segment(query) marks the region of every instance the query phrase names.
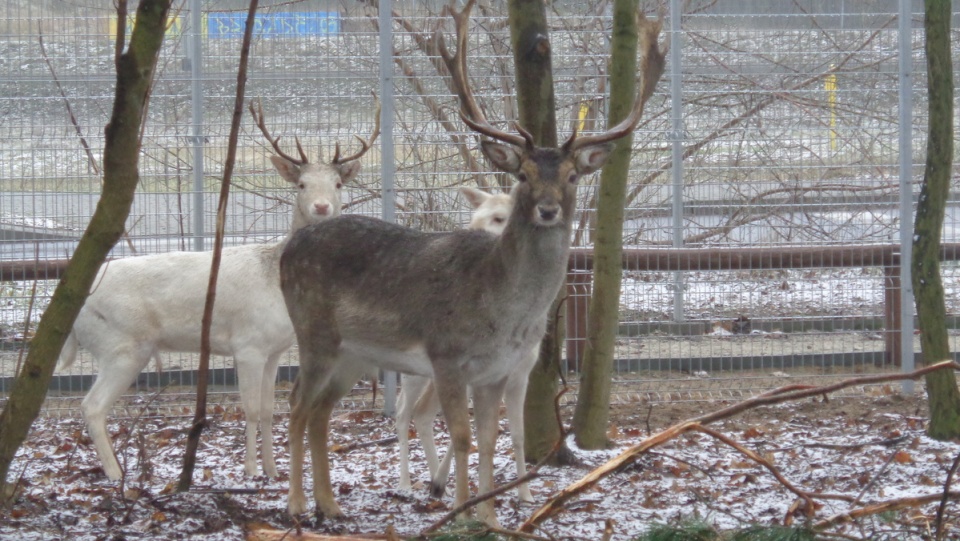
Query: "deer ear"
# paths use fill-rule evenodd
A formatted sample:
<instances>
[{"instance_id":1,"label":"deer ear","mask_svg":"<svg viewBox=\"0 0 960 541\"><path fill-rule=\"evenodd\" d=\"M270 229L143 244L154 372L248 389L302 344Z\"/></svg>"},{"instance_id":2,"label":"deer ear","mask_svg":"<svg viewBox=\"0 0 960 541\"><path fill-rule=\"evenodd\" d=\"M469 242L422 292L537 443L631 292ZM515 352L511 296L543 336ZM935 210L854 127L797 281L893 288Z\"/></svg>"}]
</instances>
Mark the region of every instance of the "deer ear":
<instances>
[{"instance_id":1,"label":"deer ear","mask_svg":"<svg viewBox=\"0 0 960 541\"><path fill-rule=\"evenodd\" d=\"M614 148L614 143L604 143L585 147L576 151L574 156L576 165L577 172L581 175L589 174L594 172L601 168L606 162Z\"/></svg>"},{"instance_id":2,"label":"deer ear","mask_svg":"<svg viewBox=\"0 0 960 541\"><path fill-rule=\"evenodd\" d=\"M359 161L354 160L335 165L339 173L343 182L347 183L355 179L361 169L361 165Z\"/></svg>"},{"instance_id":3,"label":"deer ear","mask_svg":"<svg viewBox=\"0 0 960 541\"><path fill-rule=\"evenodd\" d=\"M283 178L287 181L294 184L298 183L301 175L301 171L299 166L288 160L279 156L270 156L270 159L275 168L281 176Z\"/></svg>"},{"instance_id":4,"label":"deer ear","mask_svg":"<svg viewBox=\"0 0 960 541\"><path fill-rule=\"evenodd\" d=\"M516 147L491 141L481 141L481 149L483 153L492 164L500 171L513 174L518 172L520 167L521 157Z\"/></svg>"},{"instance_id":5,"label":"deer ear","mask_svg":"<svg viewBox=\"0 0 960 541\"><path fill-rule=\"evenodd\" d=\"M475 188L464 186L459 189L460 192L468 202L472 208L476 209L493 196L491 194Z\"/></svg>"}]
</instances>

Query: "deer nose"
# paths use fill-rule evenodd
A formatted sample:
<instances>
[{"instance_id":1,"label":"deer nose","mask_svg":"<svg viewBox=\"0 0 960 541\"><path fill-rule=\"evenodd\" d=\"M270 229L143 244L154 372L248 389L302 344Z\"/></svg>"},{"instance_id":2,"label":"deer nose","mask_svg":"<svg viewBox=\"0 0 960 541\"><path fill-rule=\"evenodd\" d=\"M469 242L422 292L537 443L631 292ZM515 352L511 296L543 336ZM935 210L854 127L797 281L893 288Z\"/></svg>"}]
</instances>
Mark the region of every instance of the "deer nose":
<instances>
[{"instance_id":1,"label":"deer nose","mask_svg":"<svg viewBox=\"0 0 960 541\"><path fill-rule=\"evenodd\" d=\"M330 203L314 203L315 212L319 215L328 215L330 208Z\"/></svg>"},{"instance_id":2,"label":"deer nose","mask_svg":"<svg viewBox=\"0 0 960 541\"><path fill-rule=\"evenodd\" d=\"M550 222L556 219L560 212L560 208L558 204L551 204L547 205L538 205L538 211L541 219L545 222Z\"/></svg>"}]
</instances>

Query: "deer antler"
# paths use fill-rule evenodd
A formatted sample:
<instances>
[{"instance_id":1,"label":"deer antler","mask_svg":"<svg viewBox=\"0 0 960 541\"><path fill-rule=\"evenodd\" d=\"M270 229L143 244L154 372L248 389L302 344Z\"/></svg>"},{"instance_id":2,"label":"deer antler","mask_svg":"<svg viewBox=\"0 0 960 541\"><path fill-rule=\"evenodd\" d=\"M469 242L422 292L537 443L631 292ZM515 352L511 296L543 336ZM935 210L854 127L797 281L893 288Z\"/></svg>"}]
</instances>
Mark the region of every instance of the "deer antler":
<instances>
[{"instance_id":1,"label":"deer antler","mask_svg":"<svg viewBox=\"0 0 960 541\"><path fill-rule=\"evenodd\" d=\"M435 36L436 46L450 74L461 104L460 116L467 125L476 132L506 143L521 147L533 148L534 144L532 136L520 127L516 126L520 135L509 133L494 127L487 121L470 88L468 79L466 61L467 37L469 14L476 0L470 0L461 12L457 12L450 6L444 6L444 12L450 14L454 21L457 35L456 53L452 56L447 48L442 35L438 29Z\"/></svg>"},{"instance_id":2,"label":"deer antler","mask_svg":"<svg viewBox=\"0 0 960 541\"><path fill-rule=\"evenodd\" d=\"M297 136L295 138L297 149L300 155L300 159L296 159L283 152L278 143L281 136L273 138L269 132L265 124L265 117L262 105L262 101L258 99L257 102L258 106L255 110L252 99L249 104L248 108L256 124L264 136L271 144L275 152L284 159L301 166L307 164L309 160L301 145Z\"/></svg>"},{"instance_id":3,"label":"deer antler","mask_svg":"<svg viewBox=\"0 0 960 541\"><path fill-rule=\"evenodd\" d=\"M375 93L373 94L376 105L375 118L375 124L374 129L369 139L365 140L358 136L354 136L361 142L361 150L354 154L343 158L340 157L340 147L339 142L336 143L334 156L332 162L334 165L356 160L363 156L370 148L380 134L380 123L381 103Z\"/></svg>"},{"instance_id":4,"label":"deer antler","mask_svg":"<svg viewBox=\"0 0 960 541\"><path fill-rule=\"evenodd\" d=\"M645 104L651 96L664 71L665 65L665 57L658 45L658 38L663 23L662 19L651 21L641 12L637 14L639 35L638 37L639 47L643 52L640 71L642 75L639 92L633 108L628 116L615 126L600 134L588 136L578 137L575 129L562 147L565 151L573 151L583 147L595 145L618 139L633 131L636 127L642 115Z\"/></svg>"}]
</instances>

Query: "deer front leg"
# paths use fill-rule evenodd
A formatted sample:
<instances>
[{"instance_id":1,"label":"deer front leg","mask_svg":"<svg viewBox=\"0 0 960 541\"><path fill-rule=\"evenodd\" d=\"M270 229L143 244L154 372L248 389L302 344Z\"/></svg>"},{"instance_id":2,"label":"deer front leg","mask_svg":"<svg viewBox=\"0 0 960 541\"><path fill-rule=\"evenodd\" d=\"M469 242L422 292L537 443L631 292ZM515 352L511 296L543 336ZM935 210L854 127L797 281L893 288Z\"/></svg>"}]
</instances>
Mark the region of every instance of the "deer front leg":
<instances>
[{"instance_id":1,"label":"deer front leg","mask_svg":"<svg viewBox=\"0 0 960 541\"><path fill-rule=\"evenodd\" d=\"M493 455L494 457L498 430L499 406L503 395L504 383L500 382L494 385L473 386L473 405L477 434L477 444L479 457L478 464L478 490L481 495L494 489ZM490 498L478 504L477 519L493 527L500 527L495 512L494 499Z\"/></svg>"}]
</instances>

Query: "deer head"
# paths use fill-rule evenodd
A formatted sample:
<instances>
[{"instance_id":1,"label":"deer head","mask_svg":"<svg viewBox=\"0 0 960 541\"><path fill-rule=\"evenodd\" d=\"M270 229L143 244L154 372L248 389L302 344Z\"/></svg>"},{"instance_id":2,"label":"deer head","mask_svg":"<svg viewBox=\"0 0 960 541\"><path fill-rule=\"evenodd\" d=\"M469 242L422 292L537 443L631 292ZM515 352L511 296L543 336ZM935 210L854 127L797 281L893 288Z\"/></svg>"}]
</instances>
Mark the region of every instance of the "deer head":
<instances>
[{"instance_id":1,"label":"deer head","mask_svg":"<svg viewBox=\"0 0 960 541\"><path fill-rule=\"evenodd\" d=\"M514 175L519 182L515 192L519 216L538 226L550 226L568 222L574 208L576 185L580 177L594 172L603 166L613 149L613 142L633 131L641 118L645 104L652 94L664 70L665 58L658 46L657 40L663 21L649 21L642 13L638 13L640 49L644 52L641 67L642 82L634 106L626 119L602 133L580 137L575 130L559 148L538 147L530 133L517 124L515 134L501 130L487 121L470 88L466 61L467 37L469 14L476 0L470 0L460 13L448 5L444 9L454 20L456 32L456 53L450 53L439 30L434 38L438 50L449 72L461 105L460 116L472 130L491 139L481 141L482 152L497 169Z\"/></svg>"}]
</instances>

